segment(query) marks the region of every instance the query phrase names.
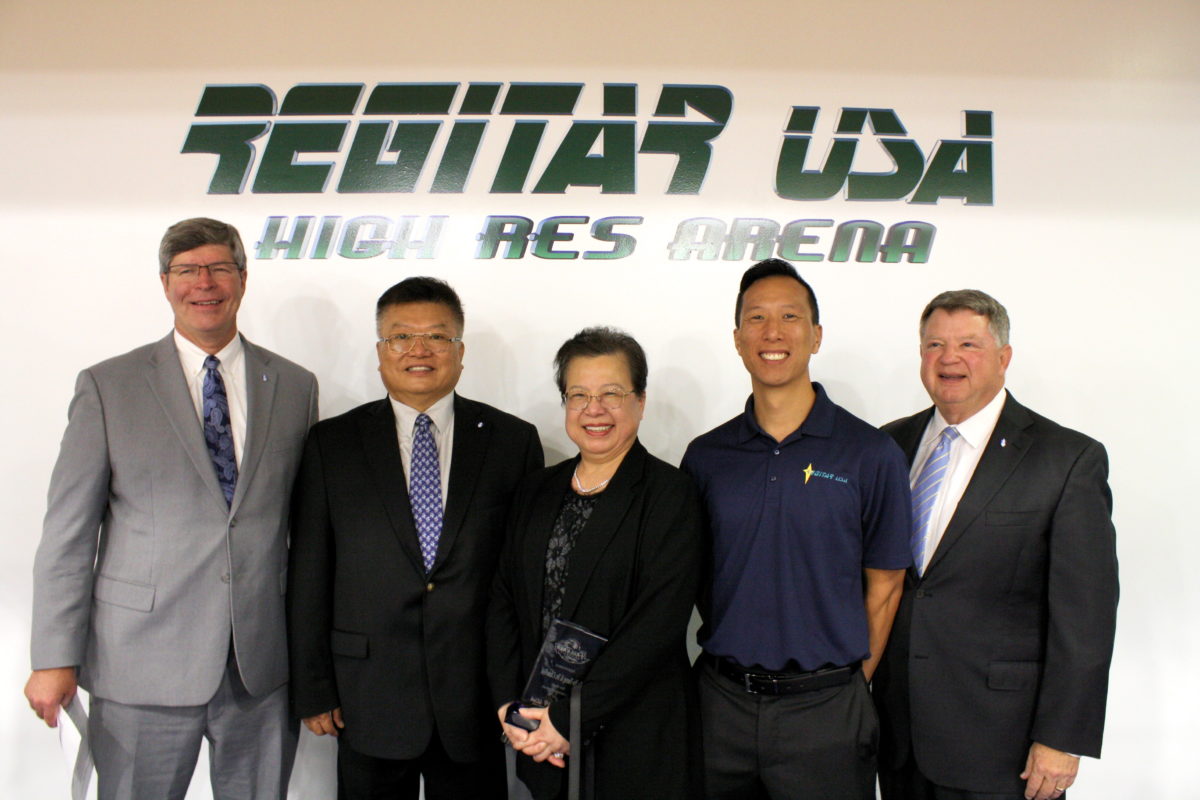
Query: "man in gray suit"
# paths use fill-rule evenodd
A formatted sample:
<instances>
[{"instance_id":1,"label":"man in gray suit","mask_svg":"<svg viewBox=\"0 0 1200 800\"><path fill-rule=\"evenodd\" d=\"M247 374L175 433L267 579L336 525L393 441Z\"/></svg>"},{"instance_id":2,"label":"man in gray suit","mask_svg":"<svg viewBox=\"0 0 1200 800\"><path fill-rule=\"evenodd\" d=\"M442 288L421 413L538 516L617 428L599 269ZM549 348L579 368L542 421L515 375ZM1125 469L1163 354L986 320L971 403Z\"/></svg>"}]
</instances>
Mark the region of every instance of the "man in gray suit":
<instances>
[{"instance_id":1,"label":"man in gray suit","mask_svg":"<svg viewBox=\"0 0 1200 800\"><path fill-rule=\"evenodd\" d=\"M174 331L163 339L84 370L78 377L58 460L52 475L43 534L35 561L31 676L25 690L32 708L51 728L80 685L91 693L90 738L98 773L100 798L184 798L203 738L208 740L215 798L285 797L296 744L296 725L288 716L284 606L290 493L307 428L317 419L317 383L312 373L239 337L235 318L247 281L245 252L237 231L227 224L199 217L169 227L159 248L160 280L174 314Z\"/></svg>"}]
</instances>

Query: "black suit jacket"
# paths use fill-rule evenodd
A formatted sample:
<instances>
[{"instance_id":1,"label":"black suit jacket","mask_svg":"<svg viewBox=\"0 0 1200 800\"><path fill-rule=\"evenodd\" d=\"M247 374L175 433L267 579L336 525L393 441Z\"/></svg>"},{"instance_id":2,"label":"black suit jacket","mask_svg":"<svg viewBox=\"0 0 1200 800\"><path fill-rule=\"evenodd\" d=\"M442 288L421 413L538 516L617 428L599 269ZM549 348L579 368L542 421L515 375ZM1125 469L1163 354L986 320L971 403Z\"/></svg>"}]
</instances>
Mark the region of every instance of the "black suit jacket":
<instances>
[{"instance_id":1,"label":"black suit jacket","mask_svg":"<svg viewBox=\"0 0 1200 800\"><path fill-rule=\"evenodd\" d=\"M911 752L923 773L936 784L981 792L1019 792L1025 784L1019 780L1031 741L1079 755L1100 756L1118 593L1117 566L1105 450L1101 444L1022 407L1010 394L984 452L922 579L910 569L889 644L873 685L882 722L881 767L898 767ZM933 408L884 426L912 461Z\"/></svg>"},{"instance_id":2,"label":"black suit jacket","mask_svg":"<svg viewBox=\"0 0 1200 800\"><path fill-rule=\"evenodd\" d=\"M523 476L543 465L543 454L535 427L515 417L456 395L454 399L454 439L442 534L433 571L426 576L409 502L392 408L386 397L314 425L308 438L294 494L288 590L288 619L293 713L302 718L341 708L345 725L341 742L364 754L389 759L413 759L425 751L435 725L447 753L456 761L478 760L483 742L495 742L495 715L486 688L483 629L489 589L503 542L505 520L515 487Z\"/></svg>"},{"instance_id":3,"label":"black suit jacket","mask_svg":"<svg viewBox=\"0 0 1200 800\"><path fill-rule=\"evenodd\" d=\"M636 441L598 501L571 552L561 616L610 639L583 681L581 734L594 750L596 797L686 799L698 796L691 782L698 778L694 701L685 639L705 549L699 497L689 477L651 455ZM497 573L488 620L488 654L495 708L519 698L542 642L541 615L546 546L571 480L577 457L532 475L522 485L514 502L508 542ZM537 798L556 796L566 771L518 755L518 770ZM569 732L569 703L551 705L551 721L563 736Z\"/></svg>"}]
</instances>

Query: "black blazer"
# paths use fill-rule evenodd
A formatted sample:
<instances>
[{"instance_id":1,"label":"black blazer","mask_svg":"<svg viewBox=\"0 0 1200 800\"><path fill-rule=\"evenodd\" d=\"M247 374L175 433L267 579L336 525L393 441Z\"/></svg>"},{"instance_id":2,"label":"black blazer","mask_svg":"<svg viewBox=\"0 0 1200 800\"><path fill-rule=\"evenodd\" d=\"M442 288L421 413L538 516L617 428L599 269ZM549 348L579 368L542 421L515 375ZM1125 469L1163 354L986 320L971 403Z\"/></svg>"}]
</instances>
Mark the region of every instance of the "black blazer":
<instances>
[{"instance_id":1,"label":"black blazer","mask_svg":"<svg viewBox=\"0 0 1200 800\"><path fill-rule=\"evenodd\" d=\"M641 797L659 800L697 797L693 782L699 779L694 721L696 708L685 641L705 549L698 493L688 476L647 453L636 441L598 502L572 549L561 616L609 638L583 683L581 734L595 754L595 789L598 800ZM495 708L519 698L542 641L541 612L545 555L550 534L569 486L578 457L539 472L523 481L514 504L509 536L496 578L488 619L488 661ZM565 771L518 755L518 772L537 798L555 797L565 781ZM551 706L551 721L565 737L569 729L569 703L561 702Z\"/></svg>"},{"instance_id":2,"label":"black blazer","mask_svg":"<svg viewBox=\"0 0 1200 800\"><path fill-rule=\"evenodd\" d=\"M288 592L288 616L293 714L302 718L341 708L345 725L341 742L364 754L389 759L413 759L425 751L435 725L447 753L457 761L478 760L483 742L495 742L495 716L486 688L483 629L488 593L502 544L509 504L520 478L543 465L543 454L535 427L515 417L456 395L454 399L454 443L441 539L433 571L426 577L409 502L392 408L386 397L315 425L309 434L294 494Z\"/></svg>"},{"instance_id":3,"label":"black blazer","mask_svg":"<svg viewBox=\"0 0 1200 800\"><path fill-rule=\"evenodd\" d=\"M1009 394L990 440L922 579L910 568L888 647L873 683L881 718L881 768L898 767L911 752L925 775L936 784L980 792L1020 792L1025 784L1020 778L1031 741L1079 755L1100 756L1118 593L1117 565L1106 454L1102 444L1031 412ZM912 461L933 409L884 426Z\"/></svg>"}]
</instances>

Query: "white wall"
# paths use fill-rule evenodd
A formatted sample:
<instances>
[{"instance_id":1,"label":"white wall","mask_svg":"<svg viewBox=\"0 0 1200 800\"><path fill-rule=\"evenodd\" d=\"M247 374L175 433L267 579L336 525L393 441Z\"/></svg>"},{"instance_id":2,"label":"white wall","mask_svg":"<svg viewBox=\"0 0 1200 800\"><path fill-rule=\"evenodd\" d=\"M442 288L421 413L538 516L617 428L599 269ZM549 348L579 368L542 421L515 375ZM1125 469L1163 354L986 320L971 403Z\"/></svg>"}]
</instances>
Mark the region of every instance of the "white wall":
<instances>
[{"instance_id":1,"label":"white wall","mask_svg":"<svg viewBox=\"0 0 1200 800\"><path fill-rule=\"evenodd\" d=\"M1188 614L1200 598L1189 568L1200 559L1197 527L1184 510L1197 481L1196 358L1185 314L1194 312L1200 125L1200 7L1192 2L948 2L736 3L481 4L447 0L424 7L361 0L344 4L236 2L161 4L54 0L38 5L0 4L0 226L6 278L1 409L9 424L0 458L0 489L8 523L0 529L0 786L12 797L63 796L66 776L53 736L25 708L31 563L74 375L80 368L165 334L171 318L154 273L156 244L166 225L199 213L235 222L252 247L269 215L448 215L439 257L429 260L252 260L241 328L250 338L312 368L321 379L324 417L382 395L373 364L371 314L378 293L407 274L437 273L458 287L468 310L466 366L460 389L537 423L552 459L568 454L548 365L557 344L585 324L616 324L637 335L648 351L652 371L643 439L651 451L676 462L691 437L737 413L749 386L729 340L737 277L752 261L668 261L665 247L678 221L694 216L930 221L938 231L928 264L814 263L800 265L820 299L826 342L812 369L837 401L877 425L925 405L917 374L915 319L924 303L942 288L980 287L1006 303L1014 322L1009 388L1034 409L1103 440L1110 453L1123 586L1104 760L1085 762L1074 794L1084 797L1198 797L1187 762L1200 745L1194 675L1200 644ZM215 156L179 153L205 84L263 83L281 96L297 82L583 82L579 117L598 118L601 83L637 83L639 137L663 83L719 84L732 91L735 106L699 195L665 195L669 158L640 156L637 194L606 195L581 187L556 195L490 194L486 167L498 158L508 120L495 120L466 193L430 195L428 171L412 195L208 195ZM961 136L963 109L993 111L994 204L784 200L771 189L783 126L793 104L822 107L810 161L823 157L839 107L894 108L922 147ZM644 216L634 256L617 261L476 260L473 236L487 214ZM305 736L292 797L328 797L330 753ZM546 138L557 142L569 121L555 120ZM878 156L856 169L887 170Z\"/></svg>"}]
</instances>

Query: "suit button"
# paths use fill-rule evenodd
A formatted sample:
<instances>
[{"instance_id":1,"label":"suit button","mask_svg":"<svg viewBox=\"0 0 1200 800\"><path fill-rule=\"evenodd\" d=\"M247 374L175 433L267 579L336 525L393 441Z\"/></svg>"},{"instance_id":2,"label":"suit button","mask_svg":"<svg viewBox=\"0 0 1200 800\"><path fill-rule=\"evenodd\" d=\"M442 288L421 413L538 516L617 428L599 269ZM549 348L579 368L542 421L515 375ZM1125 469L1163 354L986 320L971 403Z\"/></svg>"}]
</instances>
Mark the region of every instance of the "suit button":
<instances>
[{"instance_id":1,"label":"suit button","mask_svg":"<svg viewBox=\"0 0 1200 800\"><path fill-rule=\"evenodd\" d=\"M926 590L922 589L918 589L915 594L916 598L921 598L932 597L932 593Z\"/></svg>"},{"instance_id":2,"label":"suit button","mask_svg":"<svg viewBox=\"0 0 1200 800\"><path fill-rule=\"evenodd\" d=\"M224 573L221 577L222 582L227 584L230 583L231 577L229 573Z\"/></svg>"},{"instance_id":3,"label":"suit button","mask_svg":"<svg viewBox=\"0 0 1200 800\"><path fill-rule=\"evenodd\" d=\"M428 582L430 583L427 583L425 588L427 592L431 592L435 589L435 584L432 582Z\"/></svg>"}]
</instances>

